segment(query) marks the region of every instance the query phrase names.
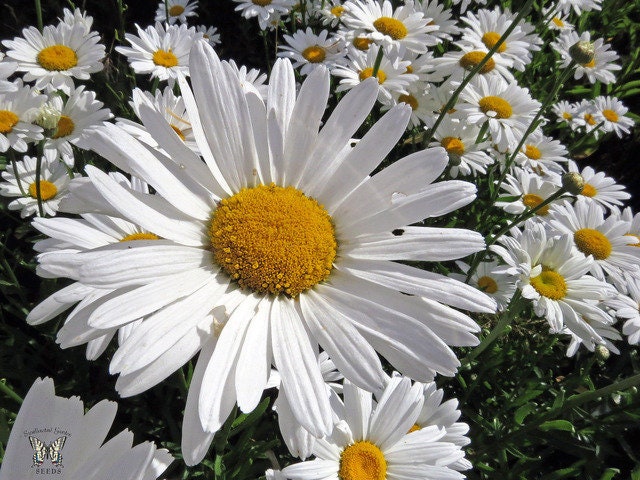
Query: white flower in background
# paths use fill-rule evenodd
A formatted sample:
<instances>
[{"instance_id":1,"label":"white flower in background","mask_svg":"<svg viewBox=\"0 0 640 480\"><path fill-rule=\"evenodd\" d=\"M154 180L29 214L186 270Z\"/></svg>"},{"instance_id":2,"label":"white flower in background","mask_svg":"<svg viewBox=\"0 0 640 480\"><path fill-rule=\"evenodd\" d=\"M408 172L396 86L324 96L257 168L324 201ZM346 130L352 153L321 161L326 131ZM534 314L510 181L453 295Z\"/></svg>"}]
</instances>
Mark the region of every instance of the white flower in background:
<instances>
[{"instance_id":1,"label":"white flower in background","mask_svg":"<svg viewBox=\"0 0 640 480\"><path fill-rule=\"evenodd\" d=\"M550 18L546 24L548 28L552 30L563 31L569 31L574 29L574 25L568 22L568 14L563 12L559 11L557 6L554 5L549 7L543 7L542 12L544 17L547 18L550 16Z\"/></svg>"},{"instance_id":2,"label":"white flower in background","mask_svg":"<svg viewBox=\"0 0 640 480\"><path fill-rule=\"evenodd\" d=\"M15 91L18 89L18 83L14 81L10 81L6 80L16 71L18 65L17 62L11 60L6 58L4 54L0 51L0 93L3 93Z\"/></svg>"},{"instance_id":3,"label":"white flower in background","mask_svg":"<svg viewBox=\"0 0 640 480\"><path fill-rule=\"evenodd\" d=\"M407 94L394 93L391 100L387 103L382 105L381 110L385 111L400 103L404 103L410 106L412 111L410 124L413 126L418 126L422 123L426 123L427 121L431 120L432 114L428 100L428 94L430 87L429 83L419 81L415 81L409 86Z\"/></svg>"},{"instance_id":4,"label":"white flower in background","mask_svg":"<svg viewBox=\"0 0 640 480\"><path fill-rule=\"evenodd\" d=\"M6 182L0 183L0 195L8 197L19 197L8 204L9 210L20 210L21 217L25 218L34 214L39 216L38 201L38 187L36 181L36 165L37 161L35 157L24 156L23 161L15 161L15 169L9 164L6 170L2 172L2 177ZM71 178L68 173L65 164L59 161L55 152L49 151L42 158L39 184L40 196L44 213L49 216L55 216L61 200L67 192L67 188Z\"/></svg>"},{"instance_id":5,"label":"white flower in background","mask_svg":"<svg viewBox=\"0 0 640 480\"><path fill-rule=\"evenodd\" d=\"M14 480L20 478L37 478L33 468L42 466L41 470L53 470L52 476L58 476L67 480L156 480L174 460L167 449L158 449L154 443L146 442L133 446L133 432L124 430L104 443L116 415L117 403L105 400L100 401L85 413L83 402L79 397L68 398L56 396L54 382L49 378L38 378L26 395L13 425L0 470L0 480Z\"/></svg>"},{"instance_id":6,"label":"white flower in background","mask_svg":"<svg viewBox=\"0 0 640 480\"><path fill-rule=\"evenodd\" d=\"M611 45L604 43L603 39L599 38L591 42L591 37L589 32L584 32L580 35L574 31L562 32L551 45L562 57L561 64L561 68L567 68L572 61L572 59L569 49L579 41L592 43L594 51L594 56L592 60L587 63L575 65L574 79L579 79L586 76L591 84L597 81L607 84L613 83L617 80L613 72L622 69L620 65L613 63L619 58L615 51L611 50Z\"/></svg>"},{"instance_id":7,"label":"white flower in background","mask_svg":"<svg viewBox=\"0 0 640 480\"><path fill-rule=\"evenodd\" d=\"M480 47L455 43L459 50L446 52L440 57L430 59L428 63L428 68L424 68L428 73L428 79L433 82L439 82L446 79L446 80L459 83L465 77L484 60L487 55L488 51L484 46ZM499 55L494 54L487 61L478 72L477 76L483 76L487 77L496 76L500 76L508 82L515 82L513 75L509 69L514 65L512 61Z\"/></svg>"},{"instance_id":8,"label":"white flower in background","mask_svg":"<svg viewBox=\"0 0 640 480\"><path fill-rule=\"evenodd\" d=\"M437 87L433 86L429 89L426 100L428 107L432 113L431 117L426 119L426 126L431 128L440 114L443 110L453 95L456 88L451 82L445 82ZM460 117L458 109L459 105L459 97L456 102L445 114L445 118L460 119L462 122L464 119Z\"/></svg>"},{"instance_id":9,"label":"white flower in background","mask_svg":"<svg viewBox=\"0 0 640 480\"><path fill-rule=\"evenodd\" d=\"M582 99L576 106L576 113L572 123L578 128L583 128L586 133L591 133L596 138L598 138L601 132L600 125L596 118L597 111L593 100L589 99Z\"/></svg>"},{"instance_id":10,"label":"white flower in background","mask_svg":"<svg viewBox=\"0 0 640 480\"><path fill-rule=\"evenodd\" d=\"M279 22L281 16L286 15L290 12L295 3L295 0L235 0L233 1L240 4L234 10L240 11L243 17L247 19L257 17L261 29L265 30L273 27L275 23Z\"/></svg>"},{"instance_id":11,"label":"white flower in background","mask_svg":"<svg viewBox=\"0 0 640 480\"><path fill-rule=\"evenodd\" d=\"M75 25L80 24L84 26L85 31L85 35L90 35L92 24L93 26L93 17L87 15L87 12L82 10L76 7L73 12L67 8L63 8L63 18L59 20L66 24L70 27L74 27Z\"/></svg>"},{"instance_id":12,"label":"white flower in background","mask_svg":"<svg viewBox=\"0 0 640 480\"><path fill-rule=\"evenodd\" d=\"M208 27L204 25L196 26L196 32L201 33L203 37L212 47L221 44L220 35L217 28L212 26Z\"/></svg>"},{"instance_id":13,"label":"white flower in background","mask_svg":"<svg viewBox=\"0 0 640 480\"><path fill-rule=\"evenodd\" d=\"M452 18L453 14L452 10L446 8L436 0L416 0L414 5L417 11L421 11L426 19L430 19L429 24L435 25L439 28L430 33L440 41L452 41L454 36L456 36L460 33L460 29L457 25L457 21Z\"/></svg>"},{"instance_id":14,"label":"white flower in background","mask_svg":"<svg viewBox=\"0 0 640 480\"><path fill-rule=\"evenodd\" d=\"M27 143L43 139L43 128L33 123L40 108L46 100L47 96L38 94L29 86L23 86L22 81L17 79L17 90L10 92L0 93L0 152L5 152L11 148L19 152L27 152Z\"/></svg>"},{"instance_id":15,"label":"white flower in background","mask_svg":"<svg viewBox=\"0 0 640 480\"><path fill-rule=\"evenodd\" d=\"M84 137L91 134L93 129L111 117L110 109L103 109L103 103L97 100L95 92L84 90L84 86L80 86L71 90L67 99L63 100L62 96L54 95L48 103L49 107L60 113L55 126L51 130L51 136L45 139L44 150L53 150L53 155L58 155L67 166L72 167L74 163L74 155L71 145L78 145Z\"/></svg>"},{"instance_id":16,"label":"white flower in background","mask_svg":"<svg viewBox=\"0 0 640 480\"><path fill-rule=\"evenodd\" d=\"M105 55L105 47L98 43L100 39L98 32L86 33L86 25L80 22L72 26L62 23L56 26L46 26L41 34L36 27L25 28L22 32L24 38L17 37L12 40L2 40L3 45L8 48L7 55L17 61L18 65L17 71L26 72L23 78L27 83L35 80L35 87L40 90L49 87L55 90L61 90L68 94L74 86L73 78L80 80L88 80L91 74L103 70L102 60Z\"/></svg>"},{"instance_id":17,"label":"white flower in background","mask_svg":"<svg viewBox=\"0 0 640 480\"><path fill-rule=\"evenodd\" d=\"M376 405L371 395L345 380L344 387L344 404L337 404L335 413L340 420L330 436L317 440L314 449L316 459L287 466L282 471L282 475L290 480L327 479L358 480L366 479L379 480L391 479L422 480L427 478L450 479L461 479L465 477L453 468L467 466L463 462L464 453L459 446L452 442L457 435L449 435L445 425L431 424L415 431L410 431L420 416L429 416L423 410L425 399L424 385L417 383L412 386L409 378L393 375ZM427 401L437 400L429 395Z\"/></svg>"},{"instance_id":18,"label":"white flower in background","mask_svg":"<svg viewBox=\"0 0 640 480\"><path fill-rule=\"evenodd\" d=\"M634 121L626 115L629 109L619 100L615 97L603 96L599 96L594 99L594 118L597 123L602 123L602 129L606 132L614 132L620 139L625 134L629 134L629 129L634 126Z\"/></svg>"},{"instance_id":19,"label":"white flower in background","mask_svg":"<svg viewBox=\"0 0 640 480\"><path fill-rule=\"evenodd\" d=\"M179 72L185 76L189 76L189 53L195 42L202 37L202 33L197 33L194 27L189 28L184 24L179 26L175 25L165 27L159 21L153 26L149 26L144 30L137 25L138 36L129 33L125 34L125 39L130 43L131 47L118 46L114 49L125 56L136 74L150 74L152 78L168 81L170 86L174 84Z\"/></svg>"},{"instance_id":20,"label":"white flower in background","mask_svg":"<svg viewBox=\"0 0 640 480\"><path fill-rule=\"evenodd\" d=\"M197 0L169 0L165 1L160 1L156 10L155 21L164 24L168 22L171 26L177 22L184 24L188 23L188 18L197 16L196 10L198 2Z\"/></svg>"},{"instance_id":21,"label":"white flower in background","mask_svg":"<svg viewBox=\"0 0 640 480\"><path fill-rule=\"evenodd\" d=\"M614 315L624 321L622 332L627 338L628 343L634 345L640 344L640 279L628 278L626 283L627 291L627 295L619 294L614 298L605 301L606 306L614 310Z\"/></svg>"},{"instance_id":22,"label":"white flower in background","mask_svg":"<svg viewBox=\"0 0 640 480\"><path fill-rule=\"evenodd\" d=\"M540 132L534 132L528 137L523 146L516 156L515 161L519 166L527 170L532 171L541 176L545 176L546 172L551 172L555 174L563 174L567 169L561 164L565 164L569 161L568 157L569 153L566 147L558 141L544 135Z\"/></svg>"},{"instance_id":23,"label":"white flower in background","mask_svg":"<svg viewBox=\"0 0 640 480\"><path fill-rule=\"evenodd\" d=\"M438 44L440 40L431 33L438 29L438 25L429 25L430 19L424 17L424 13L416 9L412 0L409 0L394 10L390 0L385 0L381 3L376 0L351 0L344 3L345 10L341 19L345 26L383 46L387 50L396 50L402 47L417 53L425 53L429 47Z\"/></svg>"},{"instance_id":24,"label":"white flower in background","mask_svg":"<svg viewBox=\"0 0 640 480\"><path fill-rule=\"evenodd\" d=\"M549 178L557 182L546 180L535 174L519 168L512 169L513 174L507 174L504 181L501 186L503 190L509 196L518 197L514 200L496 201L495 206L501 207L507 212L511 214L520 214L529 209L536 208L560 189L560 179L553 176ZM557 198L550 203L542 207L536 211L534 219L538 217L546 217L549 213L550 209L550 205L563 201L562 198Z\"/></svg>"},{"instance_id":25,"label":"white flower in background","mask_svg":"<svg viewBox=\"0 0 640 480\"><path fill-rule=\"evenodd\" d=\"M496 300L498 307L498 311L504 311L509 304L516 290L516 277L504 271L504 266L499 264L495 261L486 261L480 263L469 279L469 284L474 286ZM456 261L456 264L465 275L451 274L452 277L464 281L471 267L462 261Z\"/></svg>"},{"instance_id":26,"label":"white flower in background","mask_svg":"<svg viewBox=\"0 0 640 480\"><path fill-rule=\"evenodd\" d=\"M581 172L575 162L570 161L568 165L568 171L579 173L582 177L585 183L580 196L588 201L596 203L607 209L611 210L623 205L625 201L631 198L631 195L625 191L625 186L617 183L613 178L609 177L603 172L596 172L592 167L586 166Z\"/></svg>"},{"instance_id":27,"label":"white flower in background","mask_svg":"<svg viewBox=\"0 0 640 480\"><path fill-rule=\"evenodd\" d=\"M341 0L331 0L327 2L326 1L316 10L316 14L322 19L323 26L336 27L340 22L345 9Z\"/></svg>"},{"instance_id":28,"label":"white flower in background","mask_svg":"<svg viewBox=\"0 0 640 480\"><path fill-rule=\"evenodd\" d=\"M260 96L264 100L266 101L268 92L268 87L265 83L267 79L267 75L259 70L254 68L250 69L243 65L238 67L234 60L230 60L229 65L231 69L239 79L241 86L246 93L253 92Z\"/></svg>"},{"instance_id":29,"label":"white flower in background","mask_svg":"<svg viewBox=\"0 0 640 480\"><path fill-rule=\"evenodd\" d=\"M583 314L582 320L590 326L597 335L592 338L581 337L573 332L569 329L565 328L562 334L570 335L571 340L567 348L566 357L573 357L581 345L585 346L589 352L593 352L599 347L605 347L608 352L619 354L620 352L611 340L616 341L622 340L620 333L615 326L605 323L597 319L593 320ZM604 302L599 305L605 306Z\"/></svg>"},{"instance_id":30,"label":"white flower in background","mask_svg":"<svg viewBox=\"0 0 640 480\"><path fill-rule=\"evenodd\" d=\"M308 26L306 31L298 30L292 35L284 35L283 37L287 45L278 45L281 51L277 53L279 57L289 58L292 62L294 68L299 68L302 75L307 75L320 65L324 65L331 70L337 65L345 63L346 50L345 45L342 39L335 36L328 37L329 33L327 30L322 30L317 36Z\"/></svg>"},{"instance_id":31,"label":"white flower in background","mask_svg":"<svg viewBox=\"0 0 640 480\"><path fill-rule=\"evenodd\" d=\"M488 78L478 76L473 78L460 95L460 102L456 108L460 111L460 115L466 116L468 122L474 124L481 125L487 122L492 139L500 151L515 148L523 136L541 105L537 100L532 99L528 89L519 87L515 82L507 83L500 77L495 76Z\"/></svg>"},{"instance_id":32,"label":"white flower in background","mask_svg":"<svg viewBox=\"0 0 640 480\"><path fill-rule=\"evenodd\" d=\"M575 118L578 113L578 109L576 104L566 101L560 101L552 106L552 110L558 118L558 122L565 122L574 130L580 126L575 123Z\"/></svg>"},{"instance_id":33,"label":"white flower in background","mask_svg":"<svg viewBox=\"0 0 640 480\"><path fill-rule=\"evenodd\" d=\"M558 0L557 7L565 14L569 14L572 9L576 15L580 16L584 12L595 10L601 10L601 5L602 0Z\"/></svg>"}]
</instances>

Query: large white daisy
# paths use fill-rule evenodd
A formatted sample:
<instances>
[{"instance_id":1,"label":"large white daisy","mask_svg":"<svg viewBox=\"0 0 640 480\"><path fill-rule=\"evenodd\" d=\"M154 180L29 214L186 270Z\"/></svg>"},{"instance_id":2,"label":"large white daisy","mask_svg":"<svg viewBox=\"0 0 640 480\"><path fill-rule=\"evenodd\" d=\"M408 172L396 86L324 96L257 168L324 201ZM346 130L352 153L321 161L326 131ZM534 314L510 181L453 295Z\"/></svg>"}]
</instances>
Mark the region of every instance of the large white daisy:
<instances>
[{"instance_id":1,"label":"large white daisy","mask_svg":"<svg viewBox=\"0 0 640 480\"><path fill-rule=\"evenodd\" d=\"M116 386L122 395L132 395L168 376L201 349L185 412L183 443L186 462L200 462L213 433L221 426L236 402L243 411L250 411L259 403L272 362L280 373L297 421L317 437L332 429L330 403L314 351L319 343L347 379L372 391L382 388L383 373L377 351L399 370L419 380L430 380L436 372L452 376L460 363L448 345L475 345L478 326L467 316L439 302L473 311L495 311L495 302L472 287L393 260L442 261L461 257L484 248L482 235L467 230L410 226L422 219L442 215L471 202L476 187L463 181L433 183L448 162L443 148L419 151L402 159L373 176L369 176L402 135L412 113L407 105L391 109L353 148L352 137L368 115L377 97L376 81L366 81L345 95L319 132L329 94L329 73L322 67L308 76L297 96L291 63L279 59L273 69L266 105L256 93L244 91L235 73L202 41L192 51L193 92L181 78L182 93L203 161L177 137L159 112L142 105L139 110L151 134L169 157L151 151L118 127L107 124L90 139L92 148L123 170L146 180L157 195L135 195L95 167L87 167L88 176L107 204L126 219L163 238L152 245L118 244L77 255L73 262L80 263L78 280L91 287L128 289L93 312L87 323L94 328L116 328L147 316L116 352L109 368L120 375ZM64 262L64 256L49 255L42 262Z\"/></svg>"}]
</instances>

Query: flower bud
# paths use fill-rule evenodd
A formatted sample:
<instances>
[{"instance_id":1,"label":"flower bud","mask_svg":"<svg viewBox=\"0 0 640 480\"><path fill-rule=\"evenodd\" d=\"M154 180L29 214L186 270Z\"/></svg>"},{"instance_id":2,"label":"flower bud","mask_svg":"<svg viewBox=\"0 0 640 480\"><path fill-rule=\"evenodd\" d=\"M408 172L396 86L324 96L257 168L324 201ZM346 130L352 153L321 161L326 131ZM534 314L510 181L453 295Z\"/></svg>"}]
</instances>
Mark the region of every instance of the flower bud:
<instances>
[{"instance_id":1,"label":"flower bud","mask_svg":"<svg viewBox=\"0 0 640 480\"><path fill-rule=\"evenodd\" d=\"M579 41L573 45L569 49L569 53L572 59L578 64L582 65L586 65L593 61L594 57L595 51L593 43L586 41Z\"/></svg>"},{"instance_id":2,"label":"flower bud","mask_svg":"<svg viewBox=\"0 0 640 480\"><path fill-rule=\"evenodd\" d=\"M562 187L568 192L573 195L578 195L582 192L584 188L585 182L583 178L579 173L575 172L567 172L562 177Z\"/></svg>"},{"instance_id":3,"label":"flower bud","mask_svg":"<svg viewBox=\"0 0 640 480\"><path fill-rule=\"evenodd\" d=\"M603 345L597 345L595 348L595 353L598 359L604 361L606 361L610 356L610 351Z\"/></svg>"},{"instance_id":4,"label":"flower bud","mask_svg":"<svg viewBox=\"0 0 640 480\"><path fill-rule=\"evenodd\" d=\"M55 129L57 126L61 116L61 112L57 109L49 102L47 102L40 108L36 117L35 122L38 125L47 130Z\"/></svg>"}]
</instances>

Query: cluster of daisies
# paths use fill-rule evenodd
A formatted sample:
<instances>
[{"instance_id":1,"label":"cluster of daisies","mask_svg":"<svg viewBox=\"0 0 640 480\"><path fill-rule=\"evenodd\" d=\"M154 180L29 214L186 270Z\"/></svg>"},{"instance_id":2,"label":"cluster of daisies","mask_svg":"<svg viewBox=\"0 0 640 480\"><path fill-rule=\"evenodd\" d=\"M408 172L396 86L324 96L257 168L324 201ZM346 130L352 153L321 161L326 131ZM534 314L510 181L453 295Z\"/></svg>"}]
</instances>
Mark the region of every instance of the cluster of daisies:
<instances>
[{"instance_id":1,"label":"cluster of daisies","mask_svg":"<svg viewBox=\"0 0 640 480\"><path fill-rule=\"evenodd\" d=\"M0 149L9 159L0 192L23 217L35 215L32 225L44 237L35 243L40 277L68 279L66 285L33 308L26 321L35 326L65 315L57 340L62 348L85 346L87 359L94 360L115 344L109 368L123 397L139 394L160 383L196 357L182 423L182 457L188 466L203 461L215 436L235 407L251 413L266 391L272 392L282 438L291 454L303 461L266 473L268 478L361 480L462 478L471 465L462 448L470 442L455 399L447 400L433 381L436 375L454 376L460 364L453 347L475 347L480 328L471 315L507 310L514 297L530 300L533 313L548 320L552 332L570 335L569 356L582 345L616 352L620 319L629 343L640 343L640 219L622 204L629 196L619 184L588 167L580 173L560 141L545 135L545 106L517 81L544 43L541 35L556 35L557 68L602 84L615 81L617 55L601 40L574 31L569 19L601 6L597 0L562 0L544 12L544 34L514 13L499 8L468 10L472 1L462 0L460 20L436 1L407 0L397 7L387 0L236 0L238 11L266 31L301 25L284 34L270 75L219 58L214 48L221 42L214 27L188 25L197 15L197 1L171 0L159 4L154 24L129 35L115 51L126 58L133 72L151 79L152 91L133 89L130 103L134 118L115 118L82 82L103 68L105 49L85 12L65 10L59 25L24 29L21 37L1 42L7 50L0 62ZM9 458L22 433L46 420L29 412L71 409L64 417L75 440L88 437L87 450L119 464L119 478L157 478L173 458L148 443L132 448L126 432L101 445L111 422L92 425L98 405L83 417L77 400L55 398L52 380L38 380L29 394L4 458ZM474 201L478 184L490 168L502 179L494 206L504 209L505 229L486 237L470 229L436 227L423 220L444 217ZM623 103L611 96L578 105L562 102L552 106L562 123L583 134L628 133L633 124ZM424 146L380 169L398 142L424 137ZM89 150L114 166L110 172L89 164L79 173L74 157ZM456 261L462 274L449 276L409 265ZM3 463L0 479L20 477L18 460ZM77 478L98 478L79 458L74 468ZM124 460L103 452L116 449ZM36 150L36 157L15 157ZM394 372L384 371L382 357Z\"/></svg>"}]
</instances>

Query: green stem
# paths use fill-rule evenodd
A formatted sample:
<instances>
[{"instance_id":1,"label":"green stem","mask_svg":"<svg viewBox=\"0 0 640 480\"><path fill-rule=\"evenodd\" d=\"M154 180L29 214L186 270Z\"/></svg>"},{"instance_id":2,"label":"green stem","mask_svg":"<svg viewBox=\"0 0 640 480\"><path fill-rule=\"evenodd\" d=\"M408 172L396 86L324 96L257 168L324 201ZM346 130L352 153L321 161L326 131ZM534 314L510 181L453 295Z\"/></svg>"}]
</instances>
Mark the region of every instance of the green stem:
<instances>
[{"instance_id":1,"label":"green stem","mask_svg":"<svg viewBox=\"0 0 640 480\"><path fill-rule=\"evenodd\" d=\"M5 383L3 378L1 381L0 379L0 391L1 391L8 397L16 401L17 403L22 404L24 400L7 385Z\"/></svg>"},{"instance_id":2,"label":"green stem","mask_svg":"<svg viewBox=\"0 0 640 480\"><path fill-rule=\"evenodd\" d=\"M35 0L35 7L37 19L37 23L39 31L42 33L43 29L43 20L42 11L41 0Z\"/></svg>"},{"instance_id":3,"label":"green stem","mask_svg":"<svg viewBox=\"0 0 640 480\"><path fill-rule=\"evenodd\" d=\"M169 13L168 0L164 0L165 12L165 14L167 26L169 25Z\"/></svg>"},{"instance_id":4,"label":"green stem","mask_svg":"<svg viewBox=\"0 0 640 480\"><path fill-rule=\"evenodd\" d=\"M24 190L20 176L18 172L17 165L15 157L15 154L12 149L9 149L8 152L9 156L12 166L13 172L17 182L18 187L21 193L24 197L28 197L28 193Z\"/></svg>"},{"instance_id":5,"label":"green stem","mask_svg":"<svg viewBox=\"0 0 640 480\"><path fill-rule=\"evenodd\" d=\"M44 212L42 199L41 192L41 182L40 184L43 153L43 142L38 143L38 149L36 161L35 181L36 199L37 199L39 216L44 218Z\"/></svg>"},{"instance_id":6,"label":"green stem","mask_svg":"<svg viewBox=\"0 0 640 480\"><path fill-rule=\"evenodd\" d=\"M377 79L377 75L381 64L382 59L384 54L382 45L379 45L379 50L374 63L372 71L372 77Z\"/></svg>"}]
</instances>

